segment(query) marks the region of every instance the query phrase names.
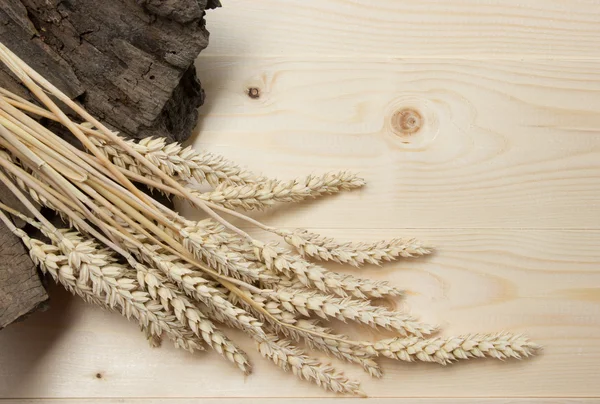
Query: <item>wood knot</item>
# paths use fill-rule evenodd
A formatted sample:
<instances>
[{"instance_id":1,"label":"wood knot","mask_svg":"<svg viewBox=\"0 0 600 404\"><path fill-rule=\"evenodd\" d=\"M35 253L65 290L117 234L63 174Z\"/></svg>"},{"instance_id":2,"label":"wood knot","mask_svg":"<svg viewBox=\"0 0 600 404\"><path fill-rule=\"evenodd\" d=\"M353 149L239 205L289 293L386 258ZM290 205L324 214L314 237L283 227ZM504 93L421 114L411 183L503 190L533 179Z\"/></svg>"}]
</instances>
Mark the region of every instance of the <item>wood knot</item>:
<instances>
[{"instance_id":1,"label":"wood knot","mask_svg":"<svg viewBox=\"0 0 600 404\"><path fill-rule=\"evenodd\" d=\"M397 134L402 135L410 135L415 133L419 131L423 125L424 121L422 116L417 110L410 108L405 108L397 111L392 115L391 121L391 125L393 129Z\"/></svg>"},{"instance_id":2,"label":"wood knot","mask_svg":"<svg viewBox=\"0 0 600 404\"><path fill-rule=\"evenodd\" d=\"M258 99L260 97L261 93L259 88L255 87L251 87L247 89L247 94L250 98L254 99Z\"/></svg>"},{"instance_id":3,"label":"wood knot","mask_svg":"<svg viewBox=\"0 0 600 404\"><path fill-rule=\"evenodd\" d=\"M102 379L103 376L102 373L98 372L99 373L96 373L95 377L98 379Z\"/></svg>"}]
</instances>

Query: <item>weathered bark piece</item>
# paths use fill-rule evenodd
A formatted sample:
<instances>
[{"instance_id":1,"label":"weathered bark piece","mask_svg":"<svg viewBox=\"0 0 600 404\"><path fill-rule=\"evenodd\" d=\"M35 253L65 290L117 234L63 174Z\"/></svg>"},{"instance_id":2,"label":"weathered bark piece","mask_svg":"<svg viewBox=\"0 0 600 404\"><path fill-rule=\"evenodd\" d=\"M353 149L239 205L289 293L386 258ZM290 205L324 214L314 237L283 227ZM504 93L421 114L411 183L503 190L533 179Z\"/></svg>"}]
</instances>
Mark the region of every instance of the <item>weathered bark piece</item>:
<instances>
[{"instance_id":1,"label":"weathered bark piece","mask_svg":"<svg viewBox=\"0 0 600 404\"><path fill-rule=\"evenodd\" d=\"M205 28L205 9L221 6L217 0L1 0L0 5L0 40L41 74L72 98L76 98L92 114L131 137L164 136L180 141L189 137L197 119L197 108L203 103L204 93L197 79L193 62L208 43L208 32ZM13 89L20 86L9 82L7 73L0 72L0 85Z\"/></svg>"},{"instance_id":2,"label":"weathered bark piece","mask_svg":"<svg viewBox=\"0 0 600 404\"><path fill-rule=\"evenodd\" d=\"M0 329L36 310L45 303L48 297L39 277L36 266L31 260L20 239L13 235L0 221Z\"/></svg>"},{"instance_id":3,"label":"weathered bark piece","mask_svg":"<svg viewBox=\"0 0 600 404\"><path fill-rule=\"evenodd\" d=\"M48 297L35 265L31 260L20 240L15 236L2 224L0 228L0 329L44 305ZM22 203L0 182L0 201L5 204L25 214L30 214ZM13 221L19 228L26 223L19 219L12 216Z\"/></svg>"}]
</instances>

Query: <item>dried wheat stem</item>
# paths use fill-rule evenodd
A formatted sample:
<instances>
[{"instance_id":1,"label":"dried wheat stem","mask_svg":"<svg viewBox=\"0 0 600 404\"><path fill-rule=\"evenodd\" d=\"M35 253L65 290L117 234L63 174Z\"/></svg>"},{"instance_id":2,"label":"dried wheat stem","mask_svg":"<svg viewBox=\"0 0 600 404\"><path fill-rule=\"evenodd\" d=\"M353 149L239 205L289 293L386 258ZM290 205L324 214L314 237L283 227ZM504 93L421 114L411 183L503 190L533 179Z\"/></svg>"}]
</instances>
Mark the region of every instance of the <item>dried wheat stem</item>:
<instances>
[{"instance_id":1,"label":"dried wheat stem","mask_svg":"<svg viewBox=\"0 0 600 404\"><path fill-rule=\"evenodd\" d=\"M384 240L371 243L354 243L348 242L340 243L331 238L326 237L301 229L290 231L281 230L277 233L282 236L286 242L296 248L301 255L324 261L333 261L358 267L367 264L379 265L386 261L391 261L400 258L420 256L431 253L431 247L427 246L415 239L405 239L397 238L390 240Z\"/></svg>"},{"instance_id":2,"label":"dried wheat stem","mask_svg":"<svg viewBox=\"0 0 600 404\"><path fill-rule=\"evenodd\" d=\"M301 379L311 381L327 390L337 393L365 396L359 387L359 383L350 380L330 366L322 363L316 359L309 357L300 349L292 345L290 341L280 338L275 335L270 335L267 340L262 339L257 341L257 348L263 357L270 359L273 363L286 371L291 370L293 374Z\"/></svg>"},{"instance_id":3,"label":"dried wheat stem","mask_svg":"<svg viewBox=\"0 0 600 404\"><path fill-rule=\"evenodd\" d=\"M498 333L494 334L475 334L453 337L439 337L430 339L408 338L397 338L379 341L372 345L378 354L390 358L410 362L414 361L433 362L441 364L447 364L461 359L480 358L488 357L498 359L515 358L520 359L534 354L542 348L524 336L507 333Z\"/></svg>"},{"instance_id":4,"label":"dried wheat stem","mask_svg":"<svg viewBox=\"0 0 600 404\"><path fill-rule=\"evenodd\" d=\"M109 170L108 170L89 155L80 151L65 141L61 139L32 119L13 107L5 103L0 103L3 109L0 113L10 118L10 124L14 123L22 137L39 153L45 154L55 148L61 152L66 157L61 159L61 164L65 163L74 170L80 172L87 173L101 183L111 189L117 188L121 194L127 195L129 192L124 188L119 189L119 186L108 178L112 176ZM153 206L148 206L138 201L142 211L146 213L151 217L168 226L171 224L161 216L155 213L159 211ZM54 160L60 159L60 155L50 158ZM80 184L85 179L81 178L76 181Z\"/></svg>"},{"instance_id":5,"label":"dried wheat stem","mask_svg":"<svg viewBox=\"0 0 600 404\"><path fill-rule=\"evenodd\" d=\"M0 124L13 133L17 133L22 140L37 154L56 169L71 180L77 182L85 181L87 175L85 171L79 166L74 163L64 155L64 149L60 153L40 141L27 126L22 124L16 119L0 108Z\"/></svg>"},{"instance_id":6,"label":"dried wheat stem","mask_svg":"<svg viewBox=\"0 0 600 404\"><path fill-rule=\"evenodd\" d=\"M88 220L97 225L112 240L109 240L81 220L78 215L71 219L81 221L81 225L105 243L125 257L130 255L117 245L111 235L107 233L102 221L95 216L96 214L101 218L105 220L111 220L103 211L98 209L97 205L92 201L82 192L60 174L54 170L36 155L24 146L16 137L12 137L4 127L0 125L0 133L5 139L10 141L11 145L21 150L21 147L28 151L25 157L32 165L30 168L40 167L49 169L36 172L47 182L56 184L60 190L64 191L70 202L75 202L76 206ZM30 175L20 168L16 166L10 161L0 156L0 165L13 175L19 177L30 186L34 187L33 183L39 186L39 182L28 182ZM65 213L68 213L69 208L64 208L64 204L60 201L51 203ZM20 192L9 185L13 193L19 192L19 198L27 200ZM87 207L91 208L95 212L93 214ZM44 221L36 215L39 220ZM47 194L45 198L50 198ZM40 159L40 163L36 162Z\"/></svg>"},{"instance_id":7,"label":"dried wheat stem","mask_svg":"<svg viewBox=\"0 0 600 404\"><path fill-rule=\"evenodd\" d=\"M78 220L75 220L76 213L71 211L66 207L69 202L65 197L51 189L37 179L21 170L20 171L15 167L11 167L19 177L21 187L29 192L38 202L55 210L60 213L65 214L79 226L88 231L89 226L86 227L84 222L77 216ZM164 239L168 239L168 236L142 216L138 214L122 201L118 199L110 198L114 203L126 209L129 214L141 220L145 223L150 226L151 230L163 235ZM227 280L256 292L257 290L250 285L245 283L240 283L235 279L224 277L192 260L187 259L187 257L180 255L181 259L186 259L195 266L210 274ZM120 233L113 228L104 223L102 227L106 230L112 232L125 242L132 242L126 237L127 232ZM90 183L95 186L102 195L110 197L111 193L101 187L93 181ZM2 163L2 158L6 157L6 161L11 163L10 156L0 150L0 166ZM128 223L132 224L125 216L121 216ZM124 252L123 256L127 258L129 254ZM173 245L178 243L171 239ZM174 253L178 252L174 250L170 251ZM169 248L167 245L163 247Z\"/></svg>"},{"instance_id":8,"label":"dried wheat stem","mask_svg":"<svg viewBox=\"0 0 600 404\"><path fill-rule=\"evenodd\" d=\"M42 90L36 82L68 106L75 112L88 121L113 142L147 168L153 174L169 185L181 192L185 197L213 218L244 238L251 239L249 235L224 219L210 208L206 203L192 195L188 190L161 170L91 115L43 77L21 60L0 42L0 58L21 80L36 96L50 110L57 116L61 123L65 126L81 141L83 145L103 163L121 184L127 188L144 203L152 206L151 199L135 187L98 149L86 136L60 109Z\"/></svg>"},{"instance_id":9,"label":"dried wheat stem","mask_svg":"<svg viewBox=\"0 0 600 404\"><path fill-rule=\"evenodd\" d=\"M85 115L89 115L68 97L31 68L1 43L0 44L0 58L5 64L21 81L48 109L54 113L62 124L70 130L73 135L93 154L102 161L102 162L122 184L143 201L147 201L148 197L139 190L121 173L120 173L86 136L49 97L36 82L41 84L47 90L69 106L75 111L79 113L83 112Z\"/></svg>"}]
</instances>

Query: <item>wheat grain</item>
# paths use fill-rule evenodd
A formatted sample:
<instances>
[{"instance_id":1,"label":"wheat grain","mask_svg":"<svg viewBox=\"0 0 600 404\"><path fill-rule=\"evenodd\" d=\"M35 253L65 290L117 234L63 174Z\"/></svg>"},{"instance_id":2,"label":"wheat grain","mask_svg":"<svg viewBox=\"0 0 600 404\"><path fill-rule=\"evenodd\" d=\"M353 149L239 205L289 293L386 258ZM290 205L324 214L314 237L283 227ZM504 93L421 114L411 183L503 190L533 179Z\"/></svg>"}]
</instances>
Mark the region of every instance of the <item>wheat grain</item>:
<instances>
[{"instance_id":1,"label":"wheat grain","mask_svg":"<svg viewBox=\"0 0 600 404\"><path fill-rule=\"evenodd\" d=\"M17 177L11 176L11 177L16 184L30 195L31 199L42 206L50 207L50 209L57 210L48 200L31 188L26 185L21 179ZM0 157L14 163L18 163L7 151L0 148Z\"/></svg>"},{"instance_id":2,"label":"wheat grain","mask_svg":"<svg viewBox=\"0 0 600 404\"><path fill-rule=\"evenodd\" d=\"M378 354L390 358L410 362L414 361L433 362L441 364L447 364L462 359L491 357L497 359L515 358L520 359L534 354L542 348L524 336L507 333L497 333L495 334L473 334L448 338L440 337L430 339L408 338L397 338L379 341L372 345Z\"/></svg>"},{"instance_id":3,"label":"wheat grain","mask_svg":"<svg viewBox=\"0 0 600 404\"><path fill-rule=\"evenodd\" d=\"M151 334L150 331L144 328L141 328L141 330L144 334L151 348L158 348L162 346L162 338L159 336Z\"/></svg>"},{"instance_id":4,"label":"wheat grain","mask_svg":"<svg viewBox=\"0 0 600 404\"><path fill-rule=\"evenodd\" d=\"M332 261L357 267L367 264L381 265L384 261L392 261L401 257L405 258L426 255L432 252L430 247L415 239L404 239L398 238L390 240L383 240L371 243L354 243L350 242L340 243L331 238L326 237L301 229L297 229L293 231L278 231L286 242L296 248L301 255L324 261Z\"/></svg>"}]
</instances>

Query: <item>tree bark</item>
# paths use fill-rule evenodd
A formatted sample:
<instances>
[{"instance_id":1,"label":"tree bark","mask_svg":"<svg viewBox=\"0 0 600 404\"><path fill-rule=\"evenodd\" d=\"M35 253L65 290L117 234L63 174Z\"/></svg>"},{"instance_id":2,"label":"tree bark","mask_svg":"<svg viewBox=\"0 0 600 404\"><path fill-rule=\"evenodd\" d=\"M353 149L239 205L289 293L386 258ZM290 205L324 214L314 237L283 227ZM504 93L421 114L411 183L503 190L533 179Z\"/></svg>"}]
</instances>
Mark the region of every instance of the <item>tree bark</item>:
<instances>
[{"instance_id":1,"label":"tree bark","mask_svg":"<svg viewBox=\"0 0 600 404\"><path fill-rule=\"evenodd\" d=\"M27 63L72 98L77 100L93 115L131 137L164 136L180 141L189 137L197 119L197 108L204 102L204 93L197 78L193 62L208 43L209 34L205 27L205 9L220 6L217 0L3 0L0 4L0 40ZM9 79L6 71L0 74L1 86L20 89L21 94L26 93L22 86Z\"/></svg>"},{"instance_id":2,"label":"tree bark","mask_svg":"<svg viewBox=\"0 0 600 404\"><path fill-rule=\"evenodd\" d=\"M38 309L44 306L48 297L45 289L41 282L36 267L31 260L20 239L13 235L0 221L0 329Z\"/></svg>"}]
</instances>

